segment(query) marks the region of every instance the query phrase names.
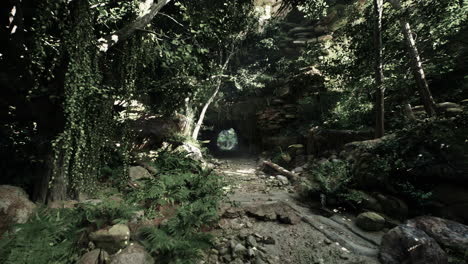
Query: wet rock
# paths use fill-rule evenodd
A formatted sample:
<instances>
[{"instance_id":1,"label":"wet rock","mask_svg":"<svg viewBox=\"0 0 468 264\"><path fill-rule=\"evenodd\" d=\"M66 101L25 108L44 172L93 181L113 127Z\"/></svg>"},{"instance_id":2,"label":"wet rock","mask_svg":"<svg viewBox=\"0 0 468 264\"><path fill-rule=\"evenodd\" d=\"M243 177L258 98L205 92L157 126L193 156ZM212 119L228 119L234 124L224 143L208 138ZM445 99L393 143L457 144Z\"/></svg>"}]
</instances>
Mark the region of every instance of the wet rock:
<instances>
[{"instance_id":1,"label":"wet rock","mask_svg":"<svg viewBox=\"0 0 468 264\"><path fill-rule=\"evenodd\" d=\"M379 251L379 260L384 264L399 264L403 263L420 264L425 264L429 263L436 264L448 264L448 259L446 253L441 248L434 239L428 236L425 232L410 226L402 225L392 229L382 238L382 242Z\"/></svg>"},{"instance_id":2,"label":"wet rock","mask_svg":"<svg viewBox=\"0 0 468 264\"><path fill-rule=\"evenodd\" d=\"M461 224L457 222L436 217L422 216L407 221L406 225L419 229L423 231L429 236L437 241L443 248L450 249L450 251L458 254L464 256L468 251L468 226Z\"/></svg>"},{"instance_id":3,"label":"wet rock","mask_svg":"<svg viewBox=\"0 0 468 264\"><path fill-rule=\"evenodd\" d=\"M155 262L151 255L147 252L143 246L136 244L131 243L128 247L127 247L113 257L111 264L154 264Z\"/></svg>"},{"instance_id":4,"label":"wet rock","mask_svg":"<svg viewBox=\"0 0 468 264\"><path fill-rule=\"evenodd\" d=\"M358 215L356 219L356 225L360 228L365 231L379 231L383 229L385 225L385 218L378 214L373 212L366 212Z\"/></svg>"},{"instance_id":5,"label":"wet rock","mask_svg":"<svg viewBox=\"0 0 468 264\"><path fill-rule=\"evenodd\" d=\"M101 249L95 249L83 255L77 263L78 264L95 264L97 263L102 264L106 264L110 263L110 259L109 254L105 251Z\"/></svg>"},{"instance_id":6,"label":"wet rock","mask_svg":"<svg viewBox=\"0 0 468 264\"><path fill-rule=\"evenodd\" d=\"M125 248L128 244L130 236L130 231L127 225L118 224L113 226L108 229L101 229L97 231L90 234L90 239L95 243L97 247L101 248L112 254L116 253L119 250Z\"/></svg>"},{"instance_id":7,"label":"wet rock","mask_svg":"<svg viewBox=\"0 0 468 264\"><path fill-rule=\"evenodd\" d=\"M29 218L32 214L36 208L35 204L29 200L28 196L24 190L18 187L6 185L0 185L0 236L4 232L8 230L11 226L17 224L26 223Z\"/></svg>"}]
</instances>

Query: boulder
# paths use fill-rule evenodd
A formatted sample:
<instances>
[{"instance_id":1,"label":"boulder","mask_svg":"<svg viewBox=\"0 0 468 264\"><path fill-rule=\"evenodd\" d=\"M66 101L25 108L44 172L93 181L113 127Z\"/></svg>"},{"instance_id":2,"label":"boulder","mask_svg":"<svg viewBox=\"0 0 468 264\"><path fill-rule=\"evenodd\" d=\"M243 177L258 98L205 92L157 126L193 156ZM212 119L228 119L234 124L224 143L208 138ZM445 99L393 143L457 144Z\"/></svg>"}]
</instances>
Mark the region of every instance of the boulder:
<instances>
[{"instance_id":1,"label":"boulder","mask_svg":"<svg viewBox=\"0 0 468 264\"><path fill-rule=\"evenodd\" d=\"M121 224L117 224L107 229L101 229L90 234L90 240L94 242L98 248L102 248L111 254L113 254L127 246L130 238L130 230L128 226Z\"/></svg>"},{"instance_id":2,"label":"boulder","mask_svg":"<svg viewBox=\"0 0 468 264\"><path fill-rule=\"evenodd\" d=\"M360 198L360 201L356 204L359 208L371 211L379 212L383 212L383 210L382 206L377 199L373 196L363 191L357 190L352 190L352 192L351 193L356 195L356 196Z\"/></svg>"},{"instance_id":3,"label":"boulder","mask_svg":"<svg viewBox=\"0 0 468 264\"><path fill-rule=\"evenodd\" d=\"M401 225L392 229L383 236L378 257L382 264L399 264L403 263L420 264L425 264L429 263L434 264L448 264L448 258L446 254L433 238L429 236L423 231L413 227L404 225Z\"/></svg>"},{"instance_id":4,"label":"boulder","mask_svg":"<svg viewBox=\"0 0 468 264\"><path fill-rule=\"evenodd\" d=\"M29 218L36 208L36 205L28 199L27 193L22 189L18 187L6 185L0 185L0 235L9 229L12 225L17 224L26 223Z\"/></svg>"},{"instance_id":5,"label":"boulder","mask_svg":"<svg viewBox=\"0 0 468 264\"><path fill-rule=\"evenodd\" d=\"M144 247L138 244L131 243L130 245L117 254L112 258L111 264L153 264L156 262L155 261L147 251L146 251Z\"/></svg>"},{"instance_id":6,"label":"boulder","mask_svg":"<svg viewBox=\"0 0 468 264\"><path fill-rule=\"evenodd\" d=\"M461 224L457 222L436 217L422 216L407 221L406 225L424 231L427 235L436 240L438 244L442 246L445 249L449 249L450 251L462 256L468 253L468 226Z\"/></svg>"},{"instance_id":7,"label":"boulder","mask_svg":"<svg viewBox=\"0 0 468 264\"><path fill-rule=\"evenodd\" d=\"M364 131L344 130L324 129L319 127L315 127L310 130L307 137L307 153L310 155L314 155L318 156L325 151L336 150L343 148L345 144L356 141L360 141L369 139L373 138L374 134L372 130Z\"/></svg>"},{"instance_id":8,"label":"boulder","mask_svg":"<svg viewBox=\"0 0 468 264\"><path fill-rule=\"evenodd\" d=\"M97 264L95 263L104 264L108 264L110 263L110 259L109 254L105 251L101 249L96 249L86 253L86 254L81 257L77 264Z\"/></svg>"},{"instance_id":9,"label":"boulder","mask_svg":"<svg viewBox=\"0 0 468 264\"><path fill-rule=\"evenodd\" d=\"M194 144L188 142L184 142L182 145L176 148L176 151L183 152L187 153L187 157L188 157L194 160L201 161L203 160L203 155L199 147L194 145Z\"/></svg>"},{"instance_id":10,"label":"boulder","mask_svg":"<svg viewBox=\"0 0 468 264\"><path fill-rule=\"evenodd\" d=\"M377 193L376 196L377 199L382 206L383 207L383 211L386 215L400 219L406 219L408 215L408 211L409 211L408 207L404 201L396 197L379 193Z\"/></svg>"},{"instance_id":11,"label":"boulder","mask_svg":"<svg viewBox=\"0 0 468 264\"><path fill-rule=\"evenodd\" d=\"M144 180L148 179L152 179L153 177L148 170L141 166L131 166L129 169L129 178L132 183L143 184Z\"/></svg>"},{"instance_id":12,"label":"boulder","mask_svg":"<svg viewBox=\"0 0 468 264\"><path fill-rule=\"evenodd\" d=\"M379 231L383 229L386 223L385 218L378 214L373 212L367 212L359 214L356 220L356 225L360 228L365 231Z\"/></svg>"},{"instance_id":13,"label":"boulder","mask_svg":"<svg viewBox=\"0 0 468 264\"><path fill-rule=\"evenodd\" d=\"M437 215L464 223L468 223L468 189L461 186L450 184L441 184L436 187L432 192L432 199L438 206L434 208Z\"/></svg>"}]
</instances>

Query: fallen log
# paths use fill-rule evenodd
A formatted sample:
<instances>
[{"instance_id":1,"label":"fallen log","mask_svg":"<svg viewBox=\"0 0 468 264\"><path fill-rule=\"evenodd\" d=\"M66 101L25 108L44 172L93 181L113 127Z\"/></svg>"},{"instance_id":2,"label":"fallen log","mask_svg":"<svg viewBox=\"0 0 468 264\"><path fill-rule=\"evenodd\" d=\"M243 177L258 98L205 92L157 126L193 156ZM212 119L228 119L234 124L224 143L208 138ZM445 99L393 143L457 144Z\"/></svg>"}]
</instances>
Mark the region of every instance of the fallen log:
<instances>
[{"instance_id":1,"label":"fallen log","mask_svg":"<svg viewBox=\"0 0 468 264\"><path fill-rule=\"evenodd\" d=\"M294 182L298 180L299 176L296 174L287 170L279 165L272 162L271 161L263 160L263 164L268 166L280 173L280 174L285 176L292 182Z\"/></svg>"}]
</instances>

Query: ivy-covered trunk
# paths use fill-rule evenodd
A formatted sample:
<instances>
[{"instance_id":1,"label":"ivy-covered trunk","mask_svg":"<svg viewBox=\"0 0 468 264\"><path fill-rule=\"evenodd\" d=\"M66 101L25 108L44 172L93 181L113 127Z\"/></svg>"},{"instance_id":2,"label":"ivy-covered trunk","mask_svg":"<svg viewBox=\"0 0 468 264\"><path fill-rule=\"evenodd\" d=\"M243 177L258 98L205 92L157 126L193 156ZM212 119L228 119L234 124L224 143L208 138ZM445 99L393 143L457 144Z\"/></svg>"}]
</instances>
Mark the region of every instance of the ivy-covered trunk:
<instances>
[{"instance_id":1,"label":"ivy-covered trunk","mask_svg":"<svg viewBox=\"0 0 468 264\"><path fill-rule=\"evenodd\" d=\"M374 0L374 13L375 19L374 38L375 52L376 56L375 67L375 72L376 92L375 96L376 100L375 105L376 118L375 133L376 138L379 138L383 136L385 132L384 125L384 115L385 111L384 102L385 102L384 95L385 89L383 83L384 76L383 71L383 61L382 56L383 50L382 39L382 22L383 4L383 0Z\"/></svg>"}]
</instances>

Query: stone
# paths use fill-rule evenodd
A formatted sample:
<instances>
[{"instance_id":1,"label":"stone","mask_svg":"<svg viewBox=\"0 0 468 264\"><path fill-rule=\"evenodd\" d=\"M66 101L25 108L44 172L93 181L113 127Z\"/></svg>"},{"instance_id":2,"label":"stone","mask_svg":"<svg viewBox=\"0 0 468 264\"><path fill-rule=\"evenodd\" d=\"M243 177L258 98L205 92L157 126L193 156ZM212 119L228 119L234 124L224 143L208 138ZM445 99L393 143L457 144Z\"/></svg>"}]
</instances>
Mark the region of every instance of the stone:
<instances>
[{"instance_id":1,"label":"stone","mask_svg":"<svg viewBox=\"0 0 468 264\"><path fill-rule=\"evenodd\" d=\"M445 248L462 256L466 254L468 249L468 226L461 224L457 222L436 217L425 216L421 216L407 221L406 225L424 231L427 235L436 240L438 244Z\"/></svg>"},{"instance_id":2,"label":"stone","mask_svg":"<svg viewBox=\"0 0 468 264\"><path fill-rule=\"evenodd\" d=\"M375 195L377 199L381 205L385 214L391 217L394 217L400 219L406 219L408 215L408 207L404 201L396 197L379 193Z\"/></svg>"},{"instance_id":3,"label":"stone","mask_svg":"<svg viewBox=\"0 0 468 264\"><path fill-rule=\"evenodd\" d=\"M36 208L36 206L33 202L29 200L27 193L22 189L18 187L6 185L1 185L0 188L0 236L12 226L12 225L26 223L30 216L32 215Z\"/></svg>"},{"instance_id":4,"label":"stone","mask_svg":"<svg viewBox=\"0 0 468 264\"><path fill-rule=\"evenodd\" d=\"M48 203L47 207L54 209L67 208L74 208L79 202L76 200L68 200L64 201L53 201L49 203Z\"/></svg>"},{"instance_id":5,"label":"stone","mask_svg":"<svg viewBox=\"0 0 468 264\"><path fill-rule=\"evenodd\" d=\"M247 237L247 241L246 241L248 246L251 247L257 247L257 242L254 236L250 235Z\"/></svg>"},{"instance_id":6,"label":"stone","mask_svg":"<svg viewBox=\"0 0 468 264\"><path fill-rule=\"evenodd\" d=\"M269 244L273 245L277 243L276 242L274 238L270 236L266 237L264 237L262 241L265 244Z\"/></svg>"},{"instance_id":7,"label":"stone","mask_svg":"<svg viewBox=\"0 0 468 264\"><path fill-rule=\"evenodd\" d=\"M434 264L448 264L448 258L446 254L433 238L429 237L425 232L410 226L401 225L392 229L383 236L378 257L382 264L399 264L403 263L420 264L425 264L429 263Z\"/></svg>"},{"instance_id":8,"label":"stone","mask_svg":"<svg viewBox=\"0 0 468 264\"><path fill-rule=\"evenodd\" d=\"M289 183L289 181L287 177L281 175L277 175L276 178L282 185L288 185Z\"/></svg>"},{"instance_id":9,"label":"stone","mask_svg":"<svg viewBox=\"0 0 468 264\"><path fill-rule=\"evenodd\" d=\"M247 252L247 248L243 245L240 243L238 243L238 245L237 243L233 249L233 256L242 256L246 254Z\"/></svg>"},{"instance_id":10,"label":"stone","mask_svg":"<svg viewBox=\"0 0 468 264\"><path fill-rule=\"evenodd\" d=\"M199 147L191 143L187 142L182 142L184 143L180 146L176 148L176 151L183 152L187 153L186 157L190 158L194 160L201 161L203 160L203 155Z\"/></svg>"},{"instance_id":11,"label":"stone","mask_svg":"<svg viewBox=\"0 0 468 264\"><path fill-rule=\"evenodd\" d=\"M378 214L374 212L366 212L358 215L356 219L356 225L360 228L365 231L379 231L383 229L385 225L385 218Z\"/></svg>"},{"instance_id":12,"label":"stone","mask_svg":"<svg viewBox=\"0 0 468 264\"><path fill-rule=\"evenodd\" d=\"M136 244L132 243L120 252L115 255L112 260L111 264L153 264L156 262L155 261L151 256L145 249L144 247L138 244Z\"/></svg>"},{"instance_id":13,"label":"stone","mask_svg":"<svg viewBox=\"0 0 468 264\"><path fill-rule=\"evenodd\" d=\"M110 259L109 254L105 251L101 249L95 249L91 251L84 254L76 264L95 264L97 263L102 264L106 264L110 263Z\"/></svg>"},{"instance_id":14,"label":"stone","mask_svg":"<svg viewBox=\"0 0 468 264\"><path fill-rule=\"evenodd\" d=\"M255 257L256 253L255 255L255 250L253 248L249 248L247 253L250 258L251 258Z\"/></svg>"},{"instance_id":15,"label":"stone","mask_svg":"<svg viewBox=\"0 0 468 264\"><path fill-rule=\"evenodd\" d=\"M94 242L98 248L102 248L111 254L115 253L121 249L125 248L128 244L130 236L130 231L128 225L118 224L113 226L108 229L101 229L94 232L90 234L90 240Z\"/></svg>"},{"instance_id":16,"label":"stone","mask_svg":"<svg viewBox=\"0 0 468 264\"><path fill-rule=\"evenodd\" d=\"M129 169L129 178L131 182L135 183L142 184L144 180L148 179L152 179L153 177L148 170L143 167L139 166L131 166Z\"/></svg>"}]
</instances>

